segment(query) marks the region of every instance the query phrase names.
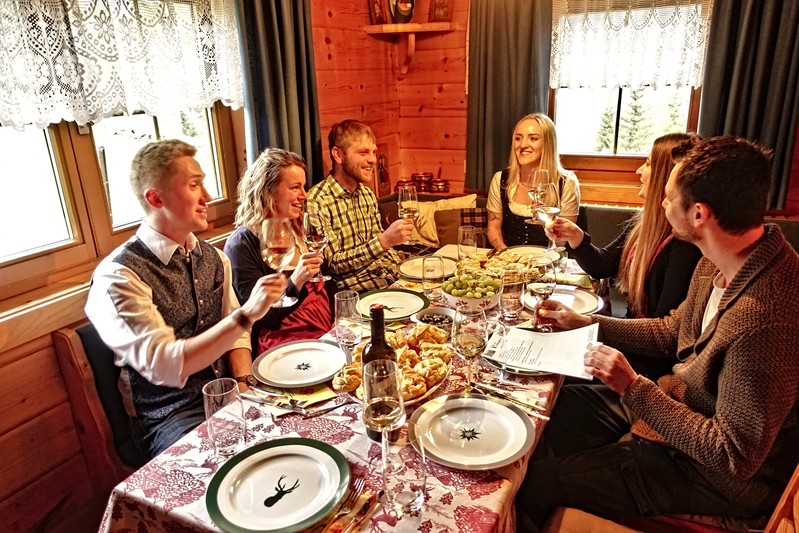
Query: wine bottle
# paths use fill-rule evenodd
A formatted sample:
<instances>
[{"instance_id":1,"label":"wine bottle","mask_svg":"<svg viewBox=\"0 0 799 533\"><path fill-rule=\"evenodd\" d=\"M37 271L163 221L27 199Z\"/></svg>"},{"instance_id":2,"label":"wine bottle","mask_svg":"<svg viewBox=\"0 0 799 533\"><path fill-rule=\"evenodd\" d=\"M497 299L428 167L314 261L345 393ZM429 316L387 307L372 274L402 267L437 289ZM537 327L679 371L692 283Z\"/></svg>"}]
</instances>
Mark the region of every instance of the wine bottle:
<instances>
[{"instance_id":1,"label":"wine bottle","mask_svg":"<svg viewBox=\"0 0 799 533\"><path fill-rule=\"evenodd\" d=\"M371 332L371 339L369 344L365 347L362 357L363 364L379 359L388 359L396 361L396 353L390 344L386 341L385 332L385 327L384 310L382 304L372 304L370 308Z\"/></svg>"},{"instance_id":2,"label":"wine bottle","mask_svg":"<svg viewBox=\"0 0 799 533\"><path fill-rule=\"evenodd\" d=\"M370 342L365 348L362 355L363 366L370 362L382 359L387 359L397 362L396 353L392 346L386 342L384 310L382 304L374 304L370 305L371 337ZM383 439L381 431L368 427L373 424L367 424L366 429L367 435L372 441L379 442ZM364 416L383 414L389 413L371 413L365 408ZM377 417L372 421L377 424ZM393 411L390 407L387 411ZM375 409L379 406L372 406Z\"/></svg>"}]
</instances>

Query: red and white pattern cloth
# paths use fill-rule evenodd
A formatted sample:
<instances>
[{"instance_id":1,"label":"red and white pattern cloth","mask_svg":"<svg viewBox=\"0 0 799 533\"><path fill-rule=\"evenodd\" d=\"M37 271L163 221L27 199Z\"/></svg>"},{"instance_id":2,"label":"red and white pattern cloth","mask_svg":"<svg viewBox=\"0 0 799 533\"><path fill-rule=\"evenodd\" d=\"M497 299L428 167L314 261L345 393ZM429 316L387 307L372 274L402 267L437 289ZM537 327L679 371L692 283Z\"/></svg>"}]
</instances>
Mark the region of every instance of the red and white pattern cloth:
<instances>
[{"instance_id":1,"label":"red and white pattern cloth","mask_svg":"<svg viewBox=\"0 0 799 533\"><path fill-rule=\"evenodd\" d=\"M205 503L206 488L224 460L215 456L204 423L114 488L100 528L100 532L110 532L219 531L209 516ZM394 531L453 532L515 532L514 497L526 471L532 449L521 459L500 469L483 471L464 471L442 466L430 461L428 466L427 499L419 516L404 516L400 520L380 509L359 530L373 533ZM341 451L347 459L353 477L366 476L367 489L378 490L381 486L381 477L373 468L380 453L379 446L366 437L359 404L350 404L324 416L303 420L299 414L275 417L260 406L245 400L248 446L283 437L302 437L326 442ZM561 378L554 376L511 377L503 387L511 391L525 391L551 411ZM434 396L463 392L465 366L455 357L453 371ZM542 419L532 418L536 431L536 443L543 427Z\"/></svg>"}]
</instances>

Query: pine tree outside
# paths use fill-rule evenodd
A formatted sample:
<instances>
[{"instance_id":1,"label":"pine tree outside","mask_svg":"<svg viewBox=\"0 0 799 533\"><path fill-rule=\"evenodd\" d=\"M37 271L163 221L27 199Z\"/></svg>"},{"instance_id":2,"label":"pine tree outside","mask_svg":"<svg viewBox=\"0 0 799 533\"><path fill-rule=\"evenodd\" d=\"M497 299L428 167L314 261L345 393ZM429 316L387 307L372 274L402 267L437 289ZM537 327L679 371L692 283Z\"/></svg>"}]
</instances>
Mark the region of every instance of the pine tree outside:
<instances>
[{"instance_id":1,"label":"pine tree outside","mask_svg":"<svg viewBox=\"0 0 799 533\"><path fill-rule=\"evenodd\" d=\"M626 154L647 154L656 138L668 133L687 131L688 114L691 95L691 88L660 87L656 89L651 87L642 87L632 90L625 88L601 89L579 88L575 89L561 88L556 93L556 119L559 149L561 154L601 154L605 155ZM617 118L617 108L621 114Z\"/></svg>"}]
</instances>

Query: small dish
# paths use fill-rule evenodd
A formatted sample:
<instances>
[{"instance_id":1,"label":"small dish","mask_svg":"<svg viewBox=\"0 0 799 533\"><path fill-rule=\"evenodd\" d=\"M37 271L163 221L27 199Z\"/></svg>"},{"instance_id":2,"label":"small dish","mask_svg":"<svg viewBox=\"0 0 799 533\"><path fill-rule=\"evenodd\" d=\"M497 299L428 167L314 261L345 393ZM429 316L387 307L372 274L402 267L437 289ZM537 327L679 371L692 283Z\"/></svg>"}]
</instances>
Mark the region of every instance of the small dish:
<instances>
[{"instance_id":1,"label":"small dish","mask_svg":"<svg viewBox=\"0 0 799 533\"><path fill-rule=\"evenodd\" d=\"M411 316L411 321L418 323L427 323L438 327L445 330L450 330L457 312L452 309L444 307L428 307L428 308L420 311ZM441 323L444 319L449 318L449 322ZM432 320L429 320L430 317L436 317ZM428 317L428 321L424 319Z\"/></svg>"}]
</instances>

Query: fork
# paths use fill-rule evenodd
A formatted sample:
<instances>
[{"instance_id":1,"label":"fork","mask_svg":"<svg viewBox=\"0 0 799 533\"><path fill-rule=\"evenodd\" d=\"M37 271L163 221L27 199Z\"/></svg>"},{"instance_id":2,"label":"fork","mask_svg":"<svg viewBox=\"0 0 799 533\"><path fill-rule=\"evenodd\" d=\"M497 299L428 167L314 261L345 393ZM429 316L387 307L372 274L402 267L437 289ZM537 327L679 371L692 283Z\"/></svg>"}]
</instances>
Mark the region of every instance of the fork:
<instances>
[{"instance_id":1,"label":"fork","mask_svg":"<svg viewBox=\"0 0 799 533\"><path fill-rule=\"evenodd\" d=\"M352 511L356 502L357 502L363 491L365 486L365 477L360 477L355 482L350 492L337 511L325 527L322 533L326 532L339 518L348 514Z\"/></svg>"},{"instance_id":2,"label":"fork","mask_svg":"<svg viewBox=\"0 0 799 533\"><path fill-rule=\"evenodd\" d=\"M305 419L313 418L332 411L337 409L345 405L356 403L360 403L359 400L349 396L344 401L336 405L332 406L318 408L306 410L309 411L302 417Z\"/></svg>"}]
</instances>

